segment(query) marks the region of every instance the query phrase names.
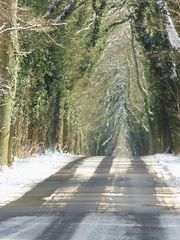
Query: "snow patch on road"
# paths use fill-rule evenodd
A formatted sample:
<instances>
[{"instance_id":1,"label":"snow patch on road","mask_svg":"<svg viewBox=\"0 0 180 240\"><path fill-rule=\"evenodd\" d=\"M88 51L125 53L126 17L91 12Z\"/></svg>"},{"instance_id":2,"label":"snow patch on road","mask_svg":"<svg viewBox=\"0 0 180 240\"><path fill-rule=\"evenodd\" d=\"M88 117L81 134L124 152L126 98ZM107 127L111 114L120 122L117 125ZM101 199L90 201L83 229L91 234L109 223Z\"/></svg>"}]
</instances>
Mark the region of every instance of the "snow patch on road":
<instances>
[{"instance_id":1,"label":"snow patch on road","mask_svg":"<svg viewBox=\"0 0 180 240\"><path fill-rule=\"evenodd\" d=\"M37 217L39 216L20 216L22 217L17 217L11 218L3 222L1 222L0 229L0 239L3 240L32 240L39 236L50 224L54 221L55 217L45 216Z\"/></svg>"},{"instance_id":2,"label":"snow patch on road","mask_svg":"<svg viewBox=\"0 0 180 240\"><path fill-rule=\"evenodd\" d=\"M54 193L47 197L46 197L42 199L46 202L42 205L44 206L52 208L57 207L62 208L66 206L69 199L70 200L72 198L75 193L77 193L79 186L68 186L70 187L61 188L57 189Z\"/></svg>"},{"instance_id":3,"label":"snow patch on road","mask_svg":"<svg viewBox=\"0 0 180 240\"><path fill-rule=\"evenodd\" d=\"M69 154L63 154L56 152L48 152L47 154L34 156L27 159L15 159L14 163L9 167L3 167L0 171L0 206L3 206L10 202L15 200L21 197L24 193L28 191L32 188L37 184L55 173L69 163L77 159L77 157Z\"/></svg>"},{"instance_id":4,"label":"snow patch on road","mask_svg":"<svg viewBox=\"0 0 180 240\"><path fill-rule=\"evenodd\" d=\"M180 223L180 215L168 214L164 214L159 217L160 224L163 229L165 233L166 239L175 240L179 240L180 238L180 233L179 229Z\"/></svg>"},{"instance_id":5,"label":"snow patch on road","mask_svg":"<svg viewBox=\"0 0 180 240\"><path fill-rule=\"evenodd\" d=\"M126 220L120 217L115 216L111 214L101 214L93 213L91 214L90 214L86 217L83 220L79 225L75 233L70 240L110 240L125 239L124 237L126 234L126 228L127 228L126 224Z\"/></svg>"}]
</instances>

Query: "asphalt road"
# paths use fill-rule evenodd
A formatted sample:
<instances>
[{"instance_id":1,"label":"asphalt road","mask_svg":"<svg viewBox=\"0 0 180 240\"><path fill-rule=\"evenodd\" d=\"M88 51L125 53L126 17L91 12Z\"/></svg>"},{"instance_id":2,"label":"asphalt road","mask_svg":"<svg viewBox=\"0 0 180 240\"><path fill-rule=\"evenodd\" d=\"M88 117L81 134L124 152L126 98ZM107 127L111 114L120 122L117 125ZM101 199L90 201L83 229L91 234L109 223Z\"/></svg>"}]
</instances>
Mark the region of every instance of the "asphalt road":
<instances>
[{"instance_id":1,"label":"asphalt road","mask_svg":"<svg viewBox=\"0 0 180 240\"><path fill-rule=\"evenodd\" d=\"M68 165L55 174L36 186L22 197L18 200L11 203L0 209L0 239L3 240L180 240L180 216L179 209L173 206L173 195L170 190L161 180L150 174L143 160L139 157L133 158L96 157L78 159ZM150 158L148 164L153 164Z\"/></svg>"}]
</instances>

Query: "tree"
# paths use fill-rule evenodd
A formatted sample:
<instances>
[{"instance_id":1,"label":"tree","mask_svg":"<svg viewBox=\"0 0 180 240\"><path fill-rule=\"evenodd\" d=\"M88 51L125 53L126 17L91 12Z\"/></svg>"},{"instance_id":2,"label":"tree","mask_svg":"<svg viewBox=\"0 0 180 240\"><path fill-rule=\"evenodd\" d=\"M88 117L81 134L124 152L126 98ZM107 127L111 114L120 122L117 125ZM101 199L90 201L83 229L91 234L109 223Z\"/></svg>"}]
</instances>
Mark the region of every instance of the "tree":
<instances>
[{"instance_id":1,"label":"tree","mask_svg":"<svg viewBox=\"0 0 180 240\"><path fill-rule=\"evenodd\" d=\"M18 66L18 48L17 31L12 31L14 32L4 33L0 34L0 117L1 115L0 122L0 164L4 165L8 163L9 159L10 149L10 135L11 121L13 109L13 105L16 91L16 87ZM4 26L11 27L16 27L17 22L17 0L11 0L7 1L5 0L0 2L0 24L2 29Z\"/></svg>"},{"instance_id":2,"label":"tree","mask_svg":"<svg viewBox=\"0 0 180 240\"><path fill-rule=\"evenodd\" d=\"M1 60L1 103L0 110L1 120L0 124L1 132L0 142L1 162L7 164L8 155L12 149L14 155L22 156L39 151L41 147L54 149L59 148L75 153L98 154L110 154L121 144L122 153L128 152L134 155L170 151L179 151L178 144L180 138L178 134L179 120L179 47L174 45L168 30L171 14L177 22L176 2L168 1L168 5L163 1L142 1L132 0L128 1L120 0L116 1L92 0L53 0L37 1L19 0L17 24L17 0L7 2L1 1L1 9L7 14L1 15L0 30L1 44L0 56ZM21 68L17 76L19 61ZM20 51L18 45L17 34L19 39ZM175 27L177 40L178 35ZM10 139L14 140L12 145Z\"/></svg>"}]
</instances>

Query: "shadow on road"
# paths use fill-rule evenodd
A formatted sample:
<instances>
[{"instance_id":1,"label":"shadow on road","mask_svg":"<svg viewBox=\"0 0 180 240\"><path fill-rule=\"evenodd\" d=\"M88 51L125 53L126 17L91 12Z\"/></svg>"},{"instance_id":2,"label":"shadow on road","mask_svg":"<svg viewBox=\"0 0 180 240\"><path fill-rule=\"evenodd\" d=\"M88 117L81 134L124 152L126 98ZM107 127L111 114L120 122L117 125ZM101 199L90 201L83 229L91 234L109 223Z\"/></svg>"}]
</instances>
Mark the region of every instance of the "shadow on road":
<instances>
[{"instance_id":1,"label":"shadow on road","mask_svg":"<svg viewBox=\"0 0 180 240\"><path fill-rule=\"evenodd\" d=\"M96 216L105 216L107 226L103 225L108 229L112 229L112 231L117 232L117 239L115 234L113 239L122 240L159 240L166 239L165 232L159 220L163 213L168 208L161 207L155 194L155 189L158 183L150 174L143 160L139 157L134 157L128 171L123 173L109 174L113 163L113 157L105 157L98 160L98 166L92 176L87 174L84 179L80 176L75 174L78 167L81 166L85 158L78 159L69 164L25 194L22 198L9 204L0 210L0 222L19 216L38 216L44 220L48 217L52 217L52 220L45 229L35 240L43 240L47 239L58 240L69 240L77 230L79 226L90 213L93 213L95 226L96 224ZM118 207L114 210L106 211L99 210L99 206L102 201L102 195L106 192L106 186L111 186L115 189L113 193L115 195L114 199L107 199L107 205L111 209L111 204L115 203ZM66 188L68 192L70 186L77 187L75 192L69 197L62 200L60 195L56 194L57 199L50 201L50 205L42 205L46 202L43 198L47 197L54 193L57 189L60 194ZM116 219L118 222L111 223L107 216L111 216L110 220ZM99 221L97 231L103 227ZM124 189L122 195L118 195L120 189ZM102 237L103 240L110 239L107 235L107 239ZM98 239L96 235L93 240ZM122 237L122 228L124 232ZM122 223L125 225L117 225ZM64 201L63 204L58 204Z\"/></svg>"},{"instance_id":2,"label":"shadow on road","mask_svg":"<svg viewBox=\"0 0 180 240\"><path fill-rule=\"evenodd\" d=\"M149 173L147 168L143 160L139 157L135 157L132 162L132 166L128 173L130 181L126 187L124 194L124 198L127 200L127 204L124 210L125 210L126 218L130 218L134 222L134 226L128 229L123 239L123 240L127 239L140 240L159 240L166 239L164 232L164 230L161 226L159 219L160 214L163 209L159 204L157 198L156 200L155 191L156 183L153 177Z\"/></svg>"},{"instance_id":3,"label":"shadow on road","mask_svg":"<svg viewBox=\"0 0 180 240\"><path fill-rule=\"evenodd\" d=\"M46 179L42 182L38 184L33 188L22 196L22 197L15 201L11 202L2 208L0 210L0 215L6 214L8 217L8 214L17 216L16 215L18 214L18 216L23 215L31 216L32 215L41 215L42 213L41 209L40 208L44 202L43 198L44 198L50 195L59 188L65 186L66 186L68 180L72 178L77 168L78 168L85 158L83 157L79 158L68 164L60 170Z\"/></svg>"},{"instance_id":4,"label":"shadow on road","mask_svg":"<svg viewBox=\"0 0 180 240\"><path fill-rule=\"evenodd\" d=\"M59 240L65 240L70 239L74 232L77 228L78 224L82 221L85 216L91 212L96 212L101 201L102 195L104 193L106 185L110 184L111 179L109 175L113 160L113 157L105 157L101 162L93 175L88 181L83 183L78 190L73 196L73 197L66 202L66 206L62 208L57 209L55 214L59 216L44 232L41 236L37 237L36 240L48 239Z\"/></svg>"}]
</instances>

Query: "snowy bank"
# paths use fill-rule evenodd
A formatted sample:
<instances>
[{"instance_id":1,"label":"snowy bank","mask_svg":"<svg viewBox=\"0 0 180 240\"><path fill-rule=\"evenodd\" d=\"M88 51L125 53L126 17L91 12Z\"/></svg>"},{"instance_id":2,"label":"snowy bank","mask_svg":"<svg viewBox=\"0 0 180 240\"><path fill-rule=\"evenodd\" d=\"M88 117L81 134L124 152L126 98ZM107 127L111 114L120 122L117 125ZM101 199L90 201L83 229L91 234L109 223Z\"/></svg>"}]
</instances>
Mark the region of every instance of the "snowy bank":
<instances>
[{"instance_id":1,"label":"snowy bank","mask_svg":"<svg viewBox=\"0 0 180 240\"><path fill-rule=\"evenodd\" d=\"M19 198L26 192L28 191L37 184L55 173L60 169L77 158L78 157L68 154L61 154L57 152L51 153L53 152L48 152L47 154L34 156L30 158L26 159L16 159L10 168L6 167L0 170L0 206L3 206L10 202Z\"/></svg>"},{"instance_id":2,"label":"snowy bank","mask_svg":"<svg viewBox=\"0 0 180 240\"><path fill-rule=\"evenodd\" d=\"M166 205L172 206L178 208L180 207L180 155L176 156L172 154L157 154L152 156L151 155L151 159L149 162L149 157L144 157L143 159L147 166L150 173L154 175L160 179L164 181L167 186L166 188L168 188L170 192L169 191L169 194L167 189L165 190L166 194L166 200L165 198L165 194L163 197L162 189L160 193L157 187L156 192L156 194L161 197L158 198L162 200L166 203ZM171 197L171 193L175 194Z\"/></svg>"},{"instance_id":3,"label":"snowy bank","mask_svg":"<svg viewBox=\"0 0 180 240\"><path fill-rule=\"evenodd\" d=\"M180 188L180 156L175 156L171 154L157 154L153 156L154 160L158 163L158 167L157 169L162 176L168 186L173 187Z\"/></svg>"}]
</instances>

